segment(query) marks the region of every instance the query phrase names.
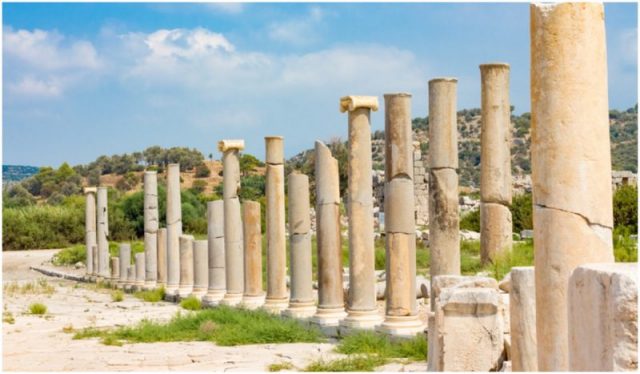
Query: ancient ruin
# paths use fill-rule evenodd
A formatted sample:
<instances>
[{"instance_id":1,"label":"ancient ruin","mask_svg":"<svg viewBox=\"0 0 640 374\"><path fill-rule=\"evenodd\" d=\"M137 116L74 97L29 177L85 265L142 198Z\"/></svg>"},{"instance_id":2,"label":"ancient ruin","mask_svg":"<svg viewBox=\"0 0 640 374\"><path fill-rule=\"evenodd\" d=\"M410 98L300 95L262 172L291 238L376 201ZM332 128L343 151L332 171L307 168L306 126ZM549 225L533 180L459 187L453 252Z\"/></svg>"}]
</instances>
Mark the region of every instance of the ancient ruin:
<instances>
[{"instance_id":1,"label":"ancient ruin","mask_svg":"<svg viewBox=\"0 0 640 374\"><path fill-rule=\"evenodd\" d=\"M167 260L167 281L165 291L169 299L178 295L178 291L180 280L180 237L182 234L182 221L180 187L180 168L178 164L169 164L167 167L167 195L166 216L167 242L166 246Z\"/></svg>"},{"instance_id":2,"label":"ancient ruin","mask_svg":"<svg viewBox=\"0 0 640 374\"><path fill-rule=\"evenodd\" d=\"M157 180L157 173L154 171L145 171L144 176L144 241L145 263L145 288L152 289L156 287L158 275L158 236L159 220L158 203Z\"/></svg>"},{"instance_id":3,"label":"ancient ruin","mask_svg":"<svg viewBox=\"0 0 640 374\"><path fill-rule=\"evenodd\" d=\"M87 262L86 273L89 276L95 275L93 265L94 261L91 249L97 245L97 241L96 224L97 220L96 211L96 199L97 187L88 187L84 189L85 199L85 244L87 249L86 264Z\"/></svg>"},{"instance_id":4,"label":"ancient ruin","mask_svg":"<svg viewBox=\"0 0 640 374\"><path fill-rule=\"evenodd\" d=\"M207 203L208 252L208 287L206 295L202 298L204 303L210 305L217 305L224 297L226 288L225 271L224 220L224 204L223 200L215 200Z\"/></svg>"},{"instance_id":5,"label":"ancient ruin","mask_svg":"<svg viewBox=\"0 0 640 374\"><path fill-rule=\"evenodd\" d=\"M260 307L265 303L265 296L262 285L262 245L261 222L261 210L260 203L253 201L243 201L243 221L244 255L244 290L241 304L246 308L253 309Z\"/></svg>"}]
</instances>

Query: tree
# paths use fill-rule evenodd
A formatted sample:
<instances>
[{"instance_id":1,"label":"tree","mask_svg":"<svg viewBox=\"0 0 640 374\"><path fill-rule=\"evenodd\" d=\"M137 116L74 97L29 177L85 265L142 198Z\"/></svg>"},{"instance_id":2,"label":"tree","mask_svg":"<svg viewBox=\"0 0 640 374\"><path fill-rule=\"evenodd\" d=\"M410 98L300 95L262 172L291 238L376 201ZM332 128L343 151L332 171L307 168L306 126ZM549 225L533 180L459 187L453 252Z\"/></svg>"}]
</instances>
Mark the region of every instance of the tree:
<instances>
[{"instance_id":1,"label":"tree","mask_svg":"<svg viewBox=\"0 0 640 374\"><path fill-rule=\"evenodd\" d=\"M211 172L207 165L203 162L202 162L196 166L196 175L195 173L196 178L205 178L210 176Z\"/></svg>"},{"instance_id":2,"label":"tree","mask_svg":"<svg viewBox=\"0 0 640 374\"><path fill-rule=\"evenodd\" d=\"M623 226L629 228L631 232L637 232L638 228L637 221L638 223L638 199L637 186L629 185L620 186L614 193L613 198L613 206L614 224L617 228Z\"/></svg>"},{"instance_id":3,"label":"tree","mask_svg":"<svg viewBox=\"0 0 640 374\"><path fill-rule=\"evenodd\" d=\"M512 216L513 228L513 232L519 233L523 230L533 228L533 212L532 193L525 193L525 194L513 196L512 203L510 208Z\"/></svg>"},{"instance_id":4,"label":"tree","mask_svg":"<svg viewBox=\"0 0 640 374\"><path fill-rule=\"evenodd\" d=\"M249 173L254 171L256 167L265 165L256 158L257 157L247 153L241 155L239 163L240 163L240 170L243 176L247 176Z\"/></svg>"},{"instance_id":5,"label":"tree","mask_svg":"<svg viewBox=\"0 0 640 374\"><path fill-rule=\"evenodd\" d=\"M205 191L207 184L207 182L203 180L196 180L194 181L193 181L191 189L197 194L199 194Z\"/></svg>"}]
</instances>

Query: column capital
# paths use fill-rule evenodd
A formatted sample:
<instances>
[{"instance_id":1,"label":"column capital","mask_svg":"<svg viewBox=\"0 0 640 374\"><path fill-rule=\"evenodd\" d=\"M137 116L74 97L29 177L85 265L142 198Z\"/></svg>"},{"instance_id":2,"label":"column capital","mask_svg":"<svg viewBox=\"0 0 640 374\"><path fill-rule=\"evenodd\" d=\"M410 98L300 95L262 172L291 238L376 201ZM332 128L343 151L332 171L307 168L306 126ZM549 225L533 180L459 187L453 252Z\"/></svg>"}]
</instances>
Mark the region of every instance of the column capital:
<instances>
[{"instance_id":1,"label":"column capital","mask_svg":"<svg viewBox=\"0 0 640 374\"><path fill-rule=\"evenodd\" d=\"M353 111L359 108L367 108L373 111L378 111L378 98L375 96L355 96L351 95L340 98L340 112L343 113L347 111Z\"/></svg>"},{"instance_id":2,"label":"column capital","mask_svg":"<svg viewBox=\"0 0 640 374\"><path fill-rule=\"evenodd\" d=\"M97 193L97 187L86 187L83 189L83 193L85 194L92 193Z\"/></svg>"},{"instance_id":3,"label":"column capital","mask_svg":"<svg viewBox=\"0 0 640 374\"><path fill-rule=\"evenodd\" d=\"M231 140L220 140L218 143L218 150L221 152L225 152L229 150L235 149L239 151L243 150L245 146L244 144L244 140L242 139L235 139Z\"/></svg>"}]
</instances>

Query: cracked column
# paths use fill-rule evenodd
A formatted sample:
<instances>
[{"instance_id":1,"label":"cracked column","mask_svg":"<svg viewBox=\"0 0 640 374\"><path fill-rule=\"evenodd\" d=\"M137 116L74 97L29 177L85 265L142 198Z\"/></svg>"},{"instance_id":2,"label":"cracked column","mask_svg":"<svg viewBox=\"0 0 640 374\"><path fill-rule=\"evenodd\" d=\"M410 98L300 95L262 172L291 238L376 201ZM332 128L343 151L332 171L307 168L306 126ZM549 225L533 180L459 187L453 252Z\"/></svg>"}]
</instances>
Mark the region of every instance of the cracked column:
<instances>
[{"instance_id":1,"label":"cracked column","mask_svg":"<svg viewBox=\"0 0 640 374\"><path fill-rule=\"evenodd\" d=\"M534 4L530 6L531 36L531 101L532 123L531 145L535 258L535 271L538 367L539 371L565 371L569 370L568 353L567 287L571 272L581 264L613 262L612 230L613 226L610 147L607 86L607 70L604 9L602 3L561 3L557 4Z\"/></svg>"},{"instance_id":2,"label":"cracked column","mask_svg":"<svg viewBox=\"0 0 640 374\"><path fill-rule=\"evenodd\" d=\"M224 235L224 204L223 200L216 200L207 203L208 241L208 288L207 293L203 298L203 302L208 305L217 305L223 299L225 292L225 258Z\"/></svg>"},{"instance_id":3,"label":"cracked column","mask_svg":"<svg viewBox=\"0 0 640 374\"><path fill-rule=\"evenodd\" d=\"M267 292L264 308L271 312L280 313L288 307L288 297L286 281L286 254L284 176L284 159L283 138L279 136L269 136L265 138L266 152L266 214L267 268Z\"/></svg>"},{"instance_id":4,"label":"cracked column","mask_svg":"<svg viewBox=\"0 0 640 374\"><path fill-rule=\"evenodd\" d=\"M265 301L265 294L262 287L262 244L261 221L261 211L260 203L248 200L243 202L243 227L244 249L244 290L242 302L243 306L249 309L255 309L263 305Z\"/></svg>"},{"instance_id":5,"label":"cracked column","mask_svg":"<svg viewBox=\"0 0 640 374\"><path fill-rule=\"evenodd\" d=\"M154 171L144 171L144 242L145 264L145 289L152 289L156 287L158 270L157 255L157 248L158 246L157 233L159 225L158 200L157 183L157 173Z\"/></svg>"},{"instance_id":6,"label":"cracked column","mask_svg":"<svg viewBox=\"0 0 640 374\"><path fill-rule=\"evenodd\" d=\"M107 187L97 187L97 250L97 262L98 266L95 270L97 277L104 279L109 278L110 274L109 269L108 233L108 211L107 194L108 192Z\"/></svg>"},{"instance_id":7,"label":"cracked column","mask_svg":"<svg viewBox=\"0 0 640 374\"><path fill-rule=\"evenodd\" d=\"M208 240L193 240L193 278L194 278L192 295L200 299L207 293L208 281Z\"/></svg>"},{"instance_id":8,"label":"cracked column","mask_svg":"<svg viewBox=\"0 0 640 374\"><path fill-rule=\"evenodd\" d=\"M482 90L481 95L481 172L480 191L481 195L480 212L481 241L480 246L482 264L492 262L495 257L511 251L512 247L512 219L510 209L512 198L511 153L510 155L511 137L510 127L511 115L509 96L509 65L505 63L480 64Z\"/></svg>"},{"instance_id":9,"label":"cracked column","mask_svg":"<svg viewBox=\"0 0 640 374\"><path fill-rule=\"evenodd\" d=\"M378 110L378 101L376 96L347 96L340 99L340 112L348 112L349 139L348 144L348 201L347 205L349 228L349 288L347 304L347 317L340 321L340 329L371 329L380 324L382 318L378 313L376 299L376 289L373 225L373 203L370 112Z\"/></svg>"},{"instance_id":10,"label":"cracked column","mask_svg":"<svg viewBox=\"0 0 640 374\"><path fill-rule=\"evenodd\" d=\"M218 150L223 153L223 189L225 264L226 292L221 303L227 305L236 305L241 302L244 288L243 232L240 204L238 194L240 186L239 152L244 149L244 140L223 140L218 143Z\"/></svg>"},{"instance_id":11,"label":"cracked column","mask_svg":"<svg viewBox=\"0 0 640 374\"><path fill-rule=\"evenodd\" d=\"M167 281L167 232L166 228L159 228L157 232L157 287L166 287Z\"/></svg>"},{"instance_id":12,"label":"cracked column","mask_svg":"<svg viewBox=\"0 0 640 374\"><path fill-rule=\"evenodd\" d=\"M406 93L385 94L385 191L384 195L386 260L386 318L378 330L393 335L412 336L423 331L425 327L418 316L416 301L416 259L415 224L415 203L413 172L413 149L411 119L411 95Z\"/></svg>"},{"instance_id":13,"label":"cracked column","mask_svg":"<svg viewBox=\"0 0 640 374\"><path fill-rule=\"evenodd\" d=\"M340 223L340 203L339 170L338 161L332 155L328 147L320 141L315 141L316 215L317 262L318 266L318 304L317 311L311 321L325 330L335 333L340 320L345 317L342 266L342 249Z\"/></svg>"},{"instance_id":14,"label":"cracked column","mask_svg":"<svg viewBox=\"0 0 640 374\"><path fill-rule=\"evenodd\" d=\"M135 276L134 289L139 290L143 288L145 280L145 253L135 253Z\"/></svg>"},{"instance_id":15,"label":"cracked column","mask_svg":"<svg viewBox=\"0 0 640 374\"><path fill-rule=\"evenodd\" d=\"M316 313L315 299L313 295L310 219L309 206L310 202L309 191L309 179L307 175L293 172L288 177L288 214L290 249L290 300L288 309L282 314L294 318L310 318Z\"/></svg>"},{"instance_id":16,"label":"cracked column","mask_svg":"<svg viewBox=\"0 0 640 374\"><path fill-rule=\"evenodd\" d=\"M193 245L194 237L190 235L181 235L179 239L180 270L178 296L180 298L186 298L192 294L194 286L194 262Z\"/></svg>"},{"instance_id":17,"label":"cracked column","mask_svg":"<svg viewBox=\"0 0 640 374\"><path fill-rule=\"evenodd\" d=\"M117 284L118 288L124 288L128 281L128 269L131 265L131 247L129 243L119 243L119 261L120 271L119 269L120 278Z\"/></svg>"},{"instance_id":18,"label":"cracked column","mask_svg":"<svg viewBox=\"0 0 640 374\"><path fill-rule=\"evenodd\" d=\"M87 187L83 189L86 198L85 205L85 235L86 257L86 274L89 276L94 275L94 271L98 270L93 268L93 255L92 250L93 246L97 245L96 222L97 222L96 213L96 199L97 187Z\"/></svg>"},{"instance_id":19,"label":"cracked column","mask_svg":"<svg viewBox=\"0 0 640 374\"><path fill-rule=\"evenodd\" d=\"M456 94L457 78L437 78L429 81L429 127L428 131L429 141L428 163L429 167L429 227L430 273L432 284L435 277L439 275L460 275L460 251L458 197L458 177L457 172L458 164L457 131ZM431 298L431 310L434 311L434 303L433 292L430 292Z\"/></svg>"},{"instance_id":20,"label":"cracked column","mask_svg":"<svg viewBox=\"0 0 640 374\"><path fill-rule=\"evenodd\" d=\"M169 164L167 167L167 196L166 215L167 237L167 284L165 290L168 300L173 300L177 296L180 278L180 237L182 234L180 180L180 169L179 164Z\"/></svg>"}]
</instances>

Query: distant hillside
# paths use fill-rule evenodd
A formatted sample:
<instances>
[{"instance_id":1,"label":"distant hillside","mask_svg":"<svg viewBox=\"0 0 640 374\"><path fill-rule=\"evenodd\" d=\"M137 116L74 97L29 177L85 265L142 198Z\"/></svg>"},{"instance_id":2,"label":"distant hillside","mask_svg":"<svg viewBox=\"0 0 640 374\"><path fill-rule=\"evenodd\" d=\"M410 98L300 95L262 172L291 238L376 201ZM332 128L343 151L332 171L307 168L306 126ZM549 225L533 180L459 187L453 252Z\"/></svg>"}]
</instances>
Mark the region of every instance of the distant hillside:
<instances>
[{"instance_id":1,"label":"distant hillside","mask_svg":"<svg viewBox=\"0 0 640 374\"><path fill-rule=\"evenodd\" d=\"M3 182L13 182L22 180L31 176L38 172L39 168L34 166L12 165L3 165L2 170Z\"/></svg>"}]
</instances>

